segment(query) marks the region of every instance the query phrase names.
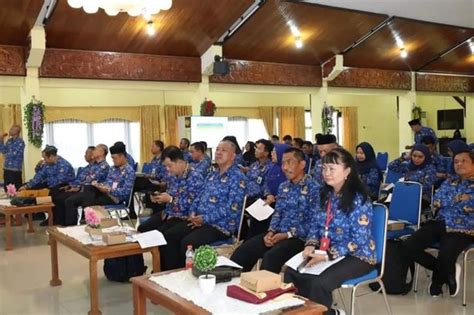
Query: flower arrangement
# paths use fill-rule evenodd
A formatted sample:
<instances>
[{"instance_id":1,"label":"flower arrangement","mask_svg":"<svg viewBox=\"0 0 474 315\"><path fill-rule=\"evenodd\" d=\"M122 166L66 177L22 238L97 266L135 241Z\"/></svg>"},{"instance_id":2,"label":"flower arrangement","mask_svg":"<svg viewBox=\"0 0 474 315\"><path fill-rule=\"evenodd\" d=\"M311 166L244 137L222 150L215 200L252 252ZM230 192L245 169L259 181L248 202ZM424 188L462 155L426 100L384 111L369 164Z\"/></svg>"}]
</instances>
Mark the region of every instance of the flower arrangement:
<instances>
[{"instance_id":1,"label":"flower arrangement","mask_svg":"<svg viewBox=\"0 0 474 315\"><path fill-rule=\"evenodd\" d=\"M99 217L93 208L89 207L86 207L84 210L85 220L87 225L92 228L100 228L101 219Z\"/></svg>"},{"instance_id":2,"label":"flower arrangement","mask_svg":"<svg viewBox=\"0 0 474 315\"><path fill-rule=\"evenodd\" d=\"M200 113L201 116L213 116L216 110L216 106L211 100L207 100L207 98L205 98L204 102L201 104Z\"/></svg>"},{"instance_id":3,"label":"flower arrangement","mask_svg":"<svg viewBox=\"0 0 474 315\"><path fill-rule=\"evenodd\" d=\"M38 148L41 148L44 129L44 117L45 105L40 101L39 101L33 96L32 100L25 107L24 117L25 121L28 131L28 141Z\"/></svg>"},{"instance_id":4,"label":"flower arrangement","mask_svg":"<svg viewBox=\"0 0 474 315\"><path fill-rule=\"evenodd\" d=\"M328 134L332 133L332 128L334 127L333 120L333 114L335 110L334 107L329 105L325 102L324 103L321 115L321 121L322 133L324 134Z\"/></svg>"},{"instance_id":5,"label":"flower arrangement","mask_svg":"<svg viewBox=\"0 0 474 315\"><path fill-rule=\"evenodd\" d=\"M16 196L16 188L14 184L8 184L6 187L6 193L7 197L12 198Z\"/></svg>"},{"instance_id":6,"label":"flower arrangement","mask_svg":"<svg viewBox=\"0 0 474 315\"><path fill-rule=\"evenodd\" d=\"M197 269L206 274L206 278L208 278L208 272L215 268L217 261L217 251L212 247L208 245L202 245L195 251L194 258L194 265Z\"/></svg>"}]
</instances>

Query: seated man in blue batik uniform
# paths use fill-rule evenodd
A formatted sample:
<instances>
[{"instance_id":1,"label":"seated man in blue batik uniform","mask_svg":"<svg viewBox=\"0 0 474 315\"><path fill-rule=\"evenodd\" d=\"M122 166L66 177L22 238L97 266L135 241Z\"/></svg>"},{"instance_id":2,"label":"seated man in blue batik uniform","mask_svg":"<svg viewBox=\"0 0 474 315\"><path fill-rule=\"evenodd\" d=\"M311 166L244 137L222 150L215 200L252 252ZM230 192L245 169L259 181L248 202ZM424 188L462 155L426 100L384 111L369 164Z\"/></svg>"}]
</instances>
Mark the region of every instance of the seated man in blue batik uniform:
<instances>
[{"instance_id":1,"label":"seated man in blue batik uniform","mask_svg":"<svg viewBox=\"0 0 474 315\"><path fill-rule=\"evenodd\" d=\"M126 156L127 162L131 167L132 165L132 170L133 168L135 172L136 170L136 163L133 157L127 152L126 152ZM126 150L126 145L121 141L119 141L115 143L114 146L119 145L119 146L123 146L125 149Z\"/></svg>"},{"instance_id":2,"label":"seated man in blue batik uniform","mask_svg":"<svg viewBox=\"0 0 474 315\"><path fill-rule=\"evenodd\" d=\"M190 209L196 197L200 194L203 187L204 179L201 173L191 168L188 162L187 163L181 150L175 146L170 146L163 151L162 158L165 165L170 175L173 179L170 183L166 192L155 192L151 197L153 202L161 204L165 206L164 215L157 213L138 227L138 231L144 232L156 229L163 232L182 222L186 223L190 213ZM161 253L167 252L162 246L160 249ZM165 262L166 260L163 256Z\"/></svg>"},{"instance_id":3,"label":"seated man in blue batik uniform","mask_svg":"<svg viewBox=\"0 0 474 315\"><path fill-rule=\"evenodd\" d=\"M211 160L205 153L205 149L206 151L204 144L201 142L196 142L191 145L191 147L190 152L192 160L190 162L190 166L202 174L203 177L206 177L210 171L211 165Z\"/></svg>"},{"instance_id":4,"label":"seated man in blue batik uniform","mask_svg":"<svg viewBox=\"0 0 474 315\"><path fill-rule=\"evenodd\" d=\"M287 180L280 185L277 196L276 201L275 211L272 217L268 231L252 238L241 245L232 256L230 259L243 266L243 271L250 271L253 267L259 258L263 258L261 268L272 272L279 273L284 263L293 256L304 249L308 228L308 223L315 214L318 198L318 184L315 183L310 176L305 174L305 157L303 152L296 148L290 148L284 151L283 157L282 168L285 173Z\"/></svg>"},{"instance_id":5,"label":"seated man in blue batik uniform","mask_svg":"<svg viewBox=\"0 0 474 315\"><path fill-rule=\"evenodd\" d=\"M110 170L105 181L101 182L95 180L89 185L83 186L82 191L77 193L70 197L65 202L65 225L75 225L77 222L77 208L95 205L103 205L128 204L129 198L132 191L135 178L135 173L133 169L127 162L125 146L120 143L110 147L110 151L114 165Z\"/></svg>"},{"instance_id":6,"label":"seated man in blue batik uniform","mask_svg":"<svg viewBox=\"0 0 474 315\"><path fill-rule=\"evenodd\" d=\"M447 163L442 159L441 155L436 152L436 142L433 136L429 135L428 136L424 136L422 139L422 144L426 145L428 147L429 151L431 154L431 162L434 167L435 167L436 171L436 175L437 179L436 183L436 187L439 187L443 181L447 178Z\"/></svg>"},{"instance_id":7,"label":"seated man in blue batik uniform","mask_svg":"<svg viewBox=\"0 0 474 315\"><path fill-rule=\"evenodd\" d=\"M208 175L202 188L201 193L195 200L190 209L190 214L186 221L177 224L163 233L168 244L160 249L162 260L162 270L184 267L187 245L192 245L194 249L205 244L211 244L217 241L229 239L238 230L243 203L246 192L247 180L245 176L234 162L237 148L232 141L221 141L217 147L215 158L218 169Z\"/></svg>"},{"instance_id":8,"label":"seated man in blue batik uniform","mask_svg":"<svg viewBox=\"0 0 474 315\"><path fill-rule=\"evenodd\" d=\"M57 154L57 147L46 145L45 149L42 152L44 159L44 165L38 170L33 178L21 187L19 190L31 189L48 188L51 190L50 194L53 195L57 192L59 188L67 184L75 178L74 170L70 163Z\"/></svg>"},{"instance_id":9,"label":"seated man in blue batik uniform","mask_svg":"<svg viewBox=\"0 0 474 315\"><path fill-rule=\"evenodd\" d=\"M250 167L242 167L240 170L247 174L248 182L248 188L247 186L248 196L247 205L251 204L260 198L264 199L264 188L266 187L267 175L274 164L272 163L271 156L274 146L269 140L261 139L256 142L255 156L258 160L250 165ZM257 220L250 216L249 229L245 239L247 239L265 232L268 228L271 218L261 221Z\"/></svg>"},{"instance_id":10,"label":"seated man in blue batik uniform","mask_svg":"<svg viewBox=\"0 0 474 315\"><path fill-rule=\"evenodd\" d=\"M189 139L185 138L181 138L183 139L180 139L179 147L183 152L184 157L187 162L189 162L192 160L191 155L189 151L190 142Z\"/></svg>"},{"instance_id":11,"label":"seated man in blue batik uniform","mask_svg":"<svg viewBox=\"0 0 474 315\"><path fill-rule=\"evenodd\" d=\"M95 147L90 147L86 150L85 157L86 161L91 162L83 168L82 168L74 180L69 183L69 185L61 188L61 192L53 196L53 202L55 206L53 209L54 217L54 225L65 225L65 201L72 196L80 191L84 186L89 185L94 181L103 182L105 181L109 173L110 167L106 161L106 155L108 154L108 150L107 146L103 144L100 144ZM41 223L46 225L47 221L46 220Z\"/></svg>"}]
</instances>

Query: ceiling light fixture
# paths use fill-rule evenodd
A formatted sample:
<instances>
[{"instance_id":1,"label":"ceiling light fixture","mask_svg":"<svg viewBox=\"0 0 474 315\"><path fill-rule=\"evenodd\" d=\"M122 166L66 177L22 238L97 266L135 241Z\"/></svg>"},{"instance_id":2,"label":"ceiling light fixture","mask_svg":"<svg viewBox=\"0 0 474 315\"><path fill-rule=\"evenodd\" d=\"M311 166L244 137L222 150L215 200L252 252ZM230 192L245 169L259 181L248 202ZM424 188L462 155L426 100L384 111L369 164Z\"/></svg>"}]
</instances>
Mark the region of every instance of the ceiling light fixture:
<instances>
[{"instance_id":1,"label":"ceiling light fixture","mask_svg":"<svg viewBox=\"0 0 474 315\"><path fill-rule=\"evenodd\" d=\"M407 58L408 54L405 48L403 47L401 48L400 49L400 54L402 58Z\"/></svg>"},{"instance_id":2,"label":"ceiling light fixture","mask_svg":"<svg viewBox=\"0 0 474 315\"><path fill-rule=\"evenodd\" d=\"M303 42L301 38L302 37L296 37L295 40L295 44L296 48L301 49L303 46Z\"/></svg>"},{"instance_id":3,"label":"ceiling light fixture","mask_svg":"<svg viewBox=\"0 0 474 315\"><path fill-rule=\"evenodd\" d=\"M291 20L287 22L287 24L289 27L291 32L294 37L295 41L295 44L296 48L300 49L303 47L303 43L301 35L301 33L294 23Z\"/></svg>"},{"instance_id":4,"label":"ceiling light fixture","mask_svg":"<svg viewBox=\"0 0 474 315\"><path fill-rule=\"evenodd\" d=\"M172 0L66 0L71 8L82 8L86 13L93 14L98 12L99 7L103 9L108 16L115 16L122 12L126 12L131 16L143 15L148 21L151 17L151 15L159 13L160 10L167 10L171 8L172 4Z\"/></svg>"},{"instance_id":5,"label":"ceiling light fixture","mask_svg":"<svg viewBox=\"0 0 474 315\"><path fill-rule=\"evenodd\" d=\"M474 54L474 42L471 40L469 40L468 43L469 43L469 47L471 51L471 54Z\"/></svg>"},{"instance_id":6,"label":"ceiling light fixture","mask_svg":"<svg viewBox=\"0 0 474 315\"><path fill-rule=\"evenodd\" d=\"M155 33L156 32L155 29L153 21L148 21L147 24L146 31L149 36L153 36Z\"/></svg>"}]
</instances>

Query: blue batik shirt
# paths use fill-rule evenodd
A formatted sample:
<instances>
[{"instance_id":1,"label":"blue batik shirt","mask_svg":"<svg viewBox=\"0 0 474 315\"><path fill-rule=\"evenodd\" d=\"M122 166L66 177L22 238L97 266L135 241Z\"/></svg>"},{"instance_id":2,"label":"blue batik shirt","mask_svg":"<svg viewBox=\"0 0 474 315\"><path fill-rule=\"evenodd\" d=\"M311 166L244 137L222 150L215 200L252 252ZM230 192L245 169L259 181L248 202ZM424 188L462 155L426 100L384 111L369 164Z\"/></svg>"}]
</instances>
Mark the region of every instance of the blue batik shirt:
<instances>
[{"instance_id":1,"label":"blue batik shirt","mask_svg":"<svg viewBox=\"0 0 474 315\"><path fill-rule=\"evenodd\" d=\"M189 163L192 161L192 157L191 153L187 150L183 150L182 153L183 151L184 160Z\"/></svg>"},{"instance_id":2,"label":"blue batik shirt","mask_svg":"<svg viewBox=\"0 0 474 315\"><path fill-rule=\"evenodd\" d=\"M315 163L314 167L311 172L311 175L316 183L320 185L323 183L322 166L322 159L318 159Z\"/></svg>"},{"instance_id":3,"label":"blue batik shirt","mask_svg":"<svg viewBox=\"0 0 474 315\"><path fill-rule=\"evenodd\" d=\"M94 181L101 182L105 181L109 173L110 167L106 160L102 160L101 162L94 162L81 169L76 177L70 184L70 185L74 186L91 184Z\"/></svg>"},{"instance_id":4,"label":"blue batik shirt","mask_svg":"<svg viewBox=\"0 0 474 315\"><path fill-rule=\"evenodd\" d=\"M135 161L133 157L128 153L126 153L126 155L127 161L130 166L132 166L132 169L135 169Z\"/></svg>"},{"instance_id":5,"label":"blue batik shirt","mask_svg":"<svg viewBox=\"0 0 474 315\"><path fill-rule=\"evenodd\" d=\"M432 136L435 141L435 145L436 143L437 145L438 141L436 134L432 128L427 127L423 126L420 130L421 131L416 132L414 137L415 143L416 144L422 144L422 138L426 136Z\"/></svg>"},{"instance_id":6,"label":"blue batik shirt","mask_svg":"<svg viewBox=\"0 0 474 315\"><path fill-rule=\"evenodd\" d=\"M273 164L268 158L262 163L259 161L254 162L250 167L246 175L248 179L248 186L247 190L248 192L248 196L253 197L259 198L263 197L264 193L264 189L266 182L267 175Z\"/></svg>"},{"instance_id":7,"label":"blue batik shirt","mask_svg":"<svg viewBox=\"0 0 474 315\"><path fill-rule=\"evenodd\" d=\"M432 186L435 184L437 180L435 167L431 164L429 164L424 167L413 170L409 170L409 163L397 159L389 163L388 168L393 171L404 174L404 181L410 181L417 182L422 184L423 196L424 200L431 201Z\"/></svg>"},{"instance_id":8,"label":"blue batik shirt","mask_svg":"<svg viewBox=\"0 0 474 315\"><path fill-rule=\"evenodd\" d=\"M372 168L368 171L370 172L362 173L360 175L361 181L367 186L369 193L370 197L375 201L378 197L380 188L381 180L380 171L376 168Z\"/></svg>"},{"instance_id":9,"label":"blue batik shirt","mask_svg":"<svg viewBox=\"0 0 474 315\"><path fill-rule=\"evenodd\" d=\"M210 173L207 177L201 193L191 207L191 211L197 215L202 215L204 224L209 224L226 235L230 236L231 234L236 232L239 226L243 203L247 190L247 178L234 163L229 169L222 174L217 170Z\"/></svg>"},{"instance_id":10,"label":"blue batik shirt","mask_svg":"<svg viewBox=\"0 0 474 315\"><path fill-rule=\"evenodd\" d=\"M173 199L172 202L167 204L164 212L170 217L187 218L190 213L190 209L195 199L201 192L204 183L204 179L201 173L189 167L181 176L177 177L173 176L174 178L171 182L167 192Z\"/></svg>"},{"instance_id":11,"label":"blue batik shirt","mask_svg":"<svg viewBox=\"0 0 474 315\"><path fill-rule=\"evenodd\" d=\"M128 163L120 167L116 166L112 166L109 171L108 175L104 182L111 190L109 194L113 201L117 203L128 203L130 195L133 189L135 178L135 172L132 166Z\"/></svg>"},{"instance_id":12,"label":"blue batik shirt","mask_svg":"<svg viewBox=\"0 0 474 315\"><path fill-rule=\"evenodd\" d=\"M433 199L433 206L435 210L439 211L437 215L437 219L444 220L447 232L458 232L474 236L474 178L463 180L458 176L454 176L454 177L447 179L436 192Z\"/></svg>"},{"instance_id":13,"label":"blue batik shirt","mask_svg":"<svg viewBox=\"0 0 474 315\"><path fill-rule=\"evenodd\" d=\"M435 168L437 173L447 173L447 169L445 161L441 158L440 154L436 153L435 153L431 155L431 162Z\"/></svg>"},{"instance_id":14,"label":"blue batik shirt","mask_svg":"<svg viewBox=\"0 0 474 315\"><path fill-rule=\"evenodd\" d=\"M160 180L167 176L168 174L166 168L161 160L161 156L157 156L153 157L149 164L149 167L147 172L145 173L151 175L152 180L153 179Z\"/></svg>"},{"instance_id":15,"label":"blue batik shirt","mask_svg":"<svg viewBox=\"0 0 474 315\"><path fill-rule=\"evenodd\" d=\"M53 164L44 164L44 166L37 171L35 175L26 185L27 188L31 188L37 186L41 184L46 184L50 188L63 184L71 182L75 177L74 170L70 163L60 156L58 156L57 162Z\"/></svg>"},{"instance_id":16,"label":"blue batik shirt","mask_svg":"<svg viewBox=\"0 0 474 315\"><path fill-rule=\"evenodd\" d=\"M23 139L19 138L20 137L14 138L10 138L4 143L3 139L0 134L0 153L4 153L4 169L14 171L22 171L23 160L24 156L24 151L25 145Z\"/></svg>"},{"instance_id":17,"label":"blue batik shirt","mask_svg":"<svg viewBox=\"0 0 474 315\"><path fill-rule=\"evenodd\" d=\"M373 208L369 198L363 202L363 197L359 194L356 195L353 203L352 209L349 213L345 213L340 206L340 197L331 194L331 212L334 217L329 224L328 238L330 239L330 243L328 251L329 256L333 259L344 256L353 256L358 258L373 265L376 263L375 241L371 229L373 214ZM310 245L319 247L320 243L320 239L324 236L326 221L327 204L322 207L318 206L316 214L313 218L308 234L308 239L306 245Z\"/></svg>"},{"instance_id":18,"label":"blue batik shirt","mask_svg":"<svg viewBox=\"0 0 474 315\"><path fill-rule=\"evenodd\" d=\"M303 240L306 239L309 227L309 223L316 214L316 210L319 205L319 185L313 181L309 175L303 175L305 176L296 183L287 180L280 185L278 191L276 198L275 212L273 213L269 228L269 231L276 233L284 233L291 232L293 236Z\"/></svg>"},{"instance_id":19,"label":"blue batik shirt","mask_svg":"<svg viewBox=\"0 0 474 315\"><path fill-rule=\"evenodd\" d=\"M210 171L211 165L211 161L209 157L205 155L203 159L199 161L193 160L190 163L191 167L198 172L200 172L203 177L205 178L208 174Z\"/></svg>"}]
</instances>

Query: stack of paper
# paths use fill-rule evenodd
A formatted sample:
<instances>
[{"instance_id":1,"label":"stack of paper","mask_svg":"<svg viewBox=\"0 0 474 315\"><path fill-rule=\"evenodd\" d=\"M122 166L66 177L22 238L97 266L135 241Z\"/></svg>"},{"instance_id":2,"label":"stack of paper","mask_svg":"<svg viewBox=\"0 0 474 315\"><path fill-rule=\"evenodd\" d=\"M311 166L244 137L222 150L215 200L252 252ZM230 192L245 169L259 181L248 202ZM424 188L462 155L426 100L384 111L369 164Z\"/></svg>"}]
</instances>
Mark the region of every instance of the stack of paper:
<instances>
[{"instance_id":1,"label":"stack of paper","mask_svg":"<svg viewBox=\"0 0 474 315\"><path fill-rule=\"evenodd\" d=\"M266 219L272 215L274 211L274 209L268 205L261 199L257 199L255 202L246 209L247 212L258 221L262 221Z\"/></svg>"},{"instance_id":2,"label":"stack of paper","mask_svg":"<svg viewBox=\"0 0 474 315\"><path fill-rule=\"evenodd\" d=\"M344 258L344 256L343 256L333 260L320 262L310 267L305 267L299 270L300 273L312 274L313 275L319 275L328 268L334 264L338 262ZM298 266L302 264L304 260L302 251L294 256L284 264L295 270L298 270Z\"/></svg>"}]
</instances>

